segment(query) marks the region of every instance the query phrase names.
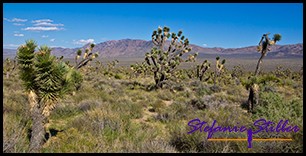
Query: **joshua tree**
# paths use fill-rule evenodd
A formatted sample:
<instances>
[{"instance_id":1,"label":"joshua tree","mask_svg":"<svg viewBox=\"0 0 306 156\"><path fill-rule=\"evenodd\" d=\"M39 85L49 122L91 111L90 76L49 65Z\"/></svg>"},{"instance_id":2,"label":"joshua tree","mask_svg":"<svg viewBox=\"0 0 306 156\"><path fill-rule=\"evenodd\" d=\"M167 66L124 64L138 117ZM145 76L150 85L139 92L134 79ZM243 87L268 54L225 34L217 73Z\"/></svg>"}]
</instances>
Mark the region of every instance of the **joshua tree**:
<instances>
[{"instance_id":1,"label":"joshua tree","mask_svg":"<svg viewBox=\"0 0 306 156\"><path fill-rule=\"evenodd\" d=\"M197 70L196 68L197 72L197 78L201 79L199 80L202 81L204 75L210 67L210 63L206 60L204 61L203 61L202 65L197 65Z\"/></svg>"},{"instance_id":2,"label":"joshua tree","mask_svg":"<svg viewBox=\"0 0 306 156\"><path fill-rule=\"evenodd\" d=\"M25 45L23 45L18 48L17 55L18 64L20 69L20 77L26 90L28 94L28 100L30 105L30 109L32 121L32 129L30 143L30 152L39 152L41 147L44 142L45 131L44 126L47 121L47 119L51 112L55 107L62 97L74 89L73 85L76 80L73 78L81 76L78 71L70 67L60 59L56 59L56 57L51 55L51 49L46 46L41 46L38 50L38 52L34 52L37 46L33 40L28 40Z\"/></svg>"},{"instance_id":3,"label":"joshua tree","mask_svg":"<svg viewBox=\"0 0 306 156\"><path fill-rule=\"evenodd\" d=\"M11 73L15 70L16 66L16 61L14 58L12 62L11 59L7 58L6 58L4 62L3 72L6 74L6 78L9 79Z\"/></svg>"},{"instance_id":4,"label":"joshua tree","mask_svg":"<svg viewBox=\"0 0 306 156\"><path fill-rule=\"evenodd\" d=\"M260 66L264 57L265 57L268 52L268 51L272 50L270 48L271 45L275 45L277 41L280 41L281 39L281 35L279 34L274 34L273 40L270 40L268 36L271 33L263 34L263 35L257 47L258 52L262 53L261 54L261 56L258 61L256 68L255 73L253 77L251 77L251 83L249 89L250 89L248 101L248 111L251 112L253 111L254 105L255 107L258 103L259 97L259 87L256 81L258 79L256 79L258 75L260 70Z\"/></svg>"},{"instance_id":5,"label":"joshua tree","mask_svg":"<svg viewBox=\"0 0 306 156\"><path fill-rule=\"evenodd\" d=\"M214 87L216 87L216 83L217 79L220 75L221 73L224 69L224 65L226 61L224 58L220 64L220 60L219 62L220 58L219 56L217 57L216 58L216 65L214 77Z\"/></svg>"},{"instance_id":6,"label":"joshua tree","mask_svg":"<svg viewBox=\"0 0 306 156\"><path fill-rule=\"evenodd\" d=\"M155 85L156 88L162 88L164 83L171 77L180 63L183 62L182 55L191 51L191 47L189 45L189 39L184 37L186 36L182 36L182 31L180 31L176 34L177 33L171 33L170 35L170 28L166 27L162 28L160 26L157 30L153 31L152 37L152 41L156 47L152 48L152 49L150 53L146 53L145 58L146 63L150 66L151 71L154 73ZM195 55L189 55L188 59L185 61L195 61L197 54L193 54ZM166 41L171 37L171 39L170 44L166 50L164 48L165 44L166 46Z\"/></svg>"},{"instance_id":7,"label":"joshua tree","mask_svg":"<svg viewBox=\"0 0 306 156\"><path fill-rule=\"evenodd\" d=\"M77 55L75 57L75 65L76 63L75 68L78 69L79 69L87 65L89 62L98 57L98 52L94 53L92 53L92 51L95 46L94 44L90 44L90 47L86 48L85 51L85 52L81 61L79 62L77 61L81 58L82 52L82 51L80 48L77 52Z\"/></svg>"},{"instance_id":8,"label":"joshua tree","mask_svg":"<svg viewBox=\"0 0 306 156\"><path fill-rule=\"evenodd\" d=\"M239 64L238 66L234 66L231 74L231 77L234 78L236 86L237 85L241 84L240 83L240 80L239 79L243 74L243 66L242 68Z\"/></svg>"}]
</instances>

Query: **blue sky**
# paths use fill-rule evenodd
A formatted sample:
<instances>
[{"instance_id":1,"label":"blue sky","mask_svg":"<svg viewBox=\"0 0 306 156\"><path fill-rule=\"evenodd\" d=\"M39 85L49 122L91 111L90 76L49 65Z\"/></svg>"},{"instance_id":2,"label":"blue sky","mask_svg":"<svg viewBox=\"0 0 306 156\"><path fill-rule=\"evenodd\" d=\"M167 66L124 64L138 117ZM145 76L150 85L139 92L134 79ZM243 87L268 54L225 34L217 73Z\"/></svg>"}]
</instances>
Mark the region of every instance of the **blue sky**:
<instances>
[{"instance_id":1,"label":"blue sky","mask_svg":"<svg viewBox=\"0 0 306 156\"><path fill-rule=\"evenodd\" d=\"M303 3L244 3L246 4L232 3L225 4L219 3L182 3L127 3L123 4L117 3L84 3L80 4L74 3L43 3L39 4L31 3L3 3L3 44L4 48L15 48L19 45L24 43L26 39L34 39L40 45L56 46L69 48L80 47L89 42L98 43L110 40L128 39L135 39L150 40L152 32L160 26L169 26L171 32L176 32L182 30L184 35L188 38L191 44L195 44L204 47L214 47L235 48L254 45L258 43L262 34L267 32L276 33L280 33L283 37L279 44L288 44L303 43Z\"/></svg>"}]
</instances>

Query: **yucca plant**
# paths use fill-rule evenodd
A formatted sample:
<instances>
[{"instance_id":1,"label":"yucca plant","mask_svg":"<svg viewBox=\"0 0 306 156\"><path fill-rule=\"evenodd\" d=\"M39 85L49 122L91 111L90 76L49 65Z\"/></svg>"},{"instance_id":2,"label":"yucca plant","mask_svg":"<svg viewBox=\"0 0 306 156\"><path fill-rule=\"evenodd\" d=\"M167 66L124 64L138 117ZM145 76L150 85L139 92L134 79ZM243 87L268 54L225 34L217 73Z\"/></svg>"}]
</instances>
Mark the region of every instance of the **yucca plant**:
<instances>
[{"instance_id":1,"label":"yucca plant","mask_svg":"<svg viewBox=\"0 0 306 156\"><path fill-rule=\"evenodd\" d=\"M34 52L37 47L36 43L32 40L28 40L25 45L20 46L17 51L17 57L18 63L20 70L20 77L26 90L28 94L28 98L29 102L32 121L32 129L30 143L30 152L38 152L42 146L44 142L45 131L44 127L50 114L55 107L58 102L68 93L74 89L74 85L76 81L75 77L81 77L80 73L74 69L69 67L66 63L62 62L61 59L56 59L56 57L51 55L51 49L46 46L42 46L38 48L38 52Z\"/></svg>"},{"instance_id":2,"label":"yucca plant","mask_svg":"<svg viewBox=\"0 0 306 156\"><path fill-rule=\"evenodd\" d=\"M261 54L261 56L258 61L257 64L254 75L251 79L256 80L256 78L258 75L260 71L260 66L262 62L263 59L271 49L270 50L270 46L277 44L275 43L281 40L281 35L279 34L274 34L272 41L268 36L271 33L263 34L263 35L261 39L257 48L258 52L262 53ZM259 91L259 87L256 81L250 81L253 83L251 83L249 88L250 92L249 91L248 106L248 110L249 112L253 112L253 107L257 105L258 103Z\"/></svg>"}]
</instances>

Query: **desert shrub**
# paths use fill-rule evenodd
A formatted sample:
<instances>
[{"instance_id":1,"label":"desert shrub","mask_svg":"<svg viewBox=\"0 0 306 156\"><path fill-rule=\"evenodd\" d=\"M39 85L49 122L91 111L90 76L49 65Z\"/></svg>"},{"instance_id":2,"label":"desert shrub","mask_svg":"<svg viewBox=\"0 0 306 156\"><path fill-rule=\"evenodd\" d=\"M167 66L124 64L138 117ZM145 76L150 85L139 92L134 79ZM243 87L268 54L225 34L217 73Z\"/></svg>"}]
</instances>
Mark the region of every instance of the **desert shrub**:
<instances>
[{"instance_id":1,"label":"desert shrub","mask_svg":"<svg viewBox=\"0 0 306 156\"><path fill-rule=\"evenodd\" d=\"M266 138L272 138L277 136L275 135L280 135L284 138L292 138L294 142L286 143L287 142L278 143L274 147L268 144L258 144L258 148L263 152L267 151L276 152L303 152L303 144L301 139L300 139L303 135L303 124L302 126L303 120L303 103L301 99L292 99L288 101L283 98L280 94L271 92L261 92L260 95L259 105L256 109L256 113L251 117L255 120L262 118L277 123L281 120L289 120L289 125L297 125L301 130L296 133L291 134L285 133L278 134L272 133L259 133L257 137Z\"/></svg>"},{"instance_id":2,"label":"desert shrub","mask_svg":"<svg viewBox=\"0 0 306 156\"><path fill-rule=\"evenodd\" d=\"M129 123L129 122L122 119L119 114L115 113L111 113L108 109L97 108L93 110L86 112L81 116L77 118L71 123L71 127L77 128L80 131L85 132L89 132L93 135L98 135L102 133L105 129L109 129L113 131L117 131L121 130L122 126L123 126Z\"/></svg>"},{"instance_id":3,"label":"desert shrub","mask_svg":"<svg viewBox=\"0 0 306 156\"><path fill-rule=\"evenodd\" d=\"M165 103L161 100L159 99L157 100L151 104L153 108L156 112L160 112L161 110L165 108Z\"/></svg>"},{"instance_id":4,"label":"desert shrub","mask_svg":"<svg viewBox=\"0 0 306 156\"><path fill-rule=\"evenodd\" d=\"M42 152L47 153L68 153L75 152L82 153L95 152L99 144L101 144L101 140L96 139L91 133L87 132L81 132L74 128L71 128L63 132L58 133L56 137L52 137L44 147L42 151Z\"/></svg>"},{"instance_id":5,"label":"desert shrub","mask_svg":"<svg viewBox=\"0 0 306 156\"><path fill-rule=\"evenodd\" d=\"M189 104L198 109L202 110L207 108L207 103L206 105L202 99L192 99L189 103Z\"/></svg>"},{"instance_id":6,"label":"desert shrub","mask_svg":"<svg viewBox=\"0 0 306 156\"><path fill-rule=\"evenodd\" d=\"M142 144L142 152L153 153L177 153L176 149L167 142L166 142L162 140L150 140L152 141L147 141Z\"/></svg>"},{"instance_id":7,"label":"desert shrub","mask_svg":"<svg viewBox=\"0 0 306 156\"><path fill-rule=\"evenodd\" d=\"M115 76L115 79L122 79L123 77L123 75L119 74L115 74L114 78Z\"/></svg>"},{"instance_id":8,"label":"desert shrub","mask_svg":"<svg viewBox=\"0 0 306 156\"><path fill-rule=\"evenodd\" d=\"M280 94L271 92L261 92L260 95L259 104L257 107L257 112L255 116L256 117L265 117L268 119L280 120L281 119L292 119L296 120L297 118L301 118L303 114L302 113L303 103L299 100L294 99L294 100L288 102L284 100L284 99Z\"/></svg>"},{"instance_id":9,"label":"desert shrub","mask_svg":"<svg viewBox=\"0 0 306 156\"><path fill-rule=\"evenodd\" d=\"M24 121L22 118L12 114L6 113L4 113L3 116L3 152L6 153L21 153L28 152L29 143L28 134L28 130L30 122L29 121Z\"/></svg>"},{"instance_id":10,"label":"desert shrub","mask_svg":"<svg viewBox=\"0 0 306 156\"><path fill-rule=\"evenodd\" d=\"M173 99L173 95L170 91L166 90L158 90L157 93L157 97L163 100L169 101Z\"/></svg>"},{"instance_id":11,"label":"desert shrub","mask_svg":"<svg viewBox=\"0 0 306 156\"><path fill-rule=\"evenodd\" d=\"M210 87L210 90L215 93L221 92L221 87L217 85L214 85Z\"/></svg>"},{"instance_id":12,"label":"desert shrub","mask_svg":"<svg viewBox=\"0 0 306 156\"><path fill-rule=\"evenodd\" d=\"M94 109L96 107L101 105L102 104L98 101L94 100L85 100L81 101L78 105L79 109L84 112L90 110Z\"/></svg>"},{"instance_id":13,"label":"desert shrub","mask_svg":"<svg viewBox=\"0 0 306 156\"><path fill-rule=\"evenodd\" d=\"M211 95L213 92L208 85L200 84L198 86L193 89L196 93L197 96L201 97L205 95Z\"/></svg>"},{"instance_id":14,"label":"desert shrub","mask_svg":"<svg viewBox=\"0 0 306 156\"><path fill-rule=\"evenodd\" d=\"M142 106L140 103L133 103L128 97L124 97L122 98L118 98L112 102L111 103L111 110L115 112L120 112L121 115L125 115L129 118L141 118L143 113Z\"/></svg>"},{"instance_id":15,"label":"desert shrub","mask_svg":"<svg viewBox=\"0 0 306 156\"><path fill-rule=\"evenodd\" d=\"M74 105L59 105L58 107L54 109L54 110L51 114L50 118L53 119L67 118L68 117L74 116L81 113L81 110L77 107Z\"/></svg>"}]
</instances>

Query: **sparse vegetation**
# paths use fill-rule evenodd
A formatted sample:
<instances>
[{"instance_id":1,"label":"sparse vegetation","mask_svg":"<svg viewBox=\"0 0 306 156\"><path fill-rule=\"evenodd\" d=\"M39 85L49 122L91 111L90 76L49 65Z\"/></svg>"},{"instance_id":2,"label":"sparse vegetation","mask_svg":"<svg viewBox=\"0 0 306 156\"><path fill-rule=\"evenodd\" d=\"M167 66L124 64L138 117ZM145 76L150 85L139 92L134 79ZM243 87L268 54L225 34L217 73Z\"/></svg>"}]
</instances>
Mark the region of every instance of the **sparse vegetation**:
<instances>
[{"instance_id":1,"label":"sparse vegetation","mask_svg":"<svg viewBox=\"0 0 306 156\"><path fill-rule=\"evenodd\" d=\"M116 61L110 62L109 66L103 66L99 60L92 66L87 65L75 70L76 66L72 66L52 56L48 47L42 47L35 53L36 44L30 41L19 49L18 56L19 67L12 71L9 78L3 72L3 118L3 152L8 153L20 152L25 153L33 151L32 138L38 133L33 128L35 121L33 117L33 106L41 106L38 112L42 114L45 107L44 95L52 91L45 89L47 79L54 80L55 84L49 86L53 91L55 99L48 100L57 106L47 110L49 115L41 117L48 120L41 129L49 135L40 135L41 148L36 148L37 152L49 153L70 152L135 152L192 153L196 152L207 153L282 153L286 152L297 153L303 152L303 79L303 71L293 71L281 68L276 69L272 72L259 72L256 77L252 77L253 73L244 70L245 66L239 65L232 69L224 68L225 61L216 60L216 69L210 69L207 60L196 68L186 69L180 68L180 52L178 57L162 56L168 52L163 50L164 41L158 39L163 37L177 39L187 43L181 32L170 35L168 28L160 28L152 35L160 49L154 49L146 55L146 62L135 64L129 67L118 66ZM251 149L247 149L247 142L215 142L207 140L207 133L196 132L191 134L186 133L191 130L187 123L196 117L210 124L215 119L219 125L230 126L239 125L252 126L254 121L263 118L276 122L282 119L288 119L290 125L297 125L301 129L296 133L258 133L253 138L273 138L277 137L292 138L293 142L254 142ZM255 81L261 91L258 95L258 103L252 113L247 113L248 109L248 90ZM247 133L214 133L215 138L247 138ZM76 89L75 94L68 94L61 92L64 86L70 92ZM36 105L29 105L28 100L36 96ZM49 72L48 76L42 77L40 71ZM162 85L164 81L171 79L166 87ZM281 37L275 36L273 40L277 41ZM191 55L190 60L194 59L197 55ZM157 64L160 59L160 70ZM226 66L231 62L227 59ZM190 51L186 45L185 50ZM80 64L76 58L76 64ZM81 75L83 71L87 73ZM165 78L161 78L164 73ZM156 85L160 89L155 89ZM22 87L23 83L26 90Z\"/></svg>"}]
</instances>

